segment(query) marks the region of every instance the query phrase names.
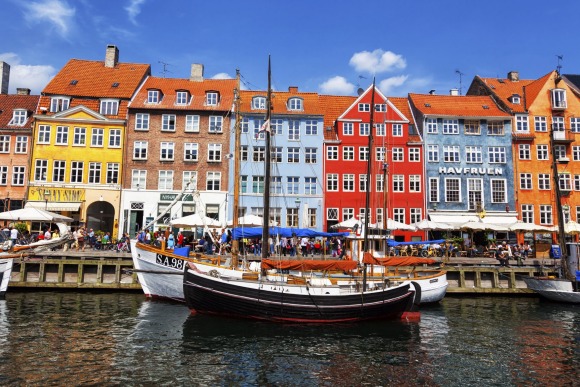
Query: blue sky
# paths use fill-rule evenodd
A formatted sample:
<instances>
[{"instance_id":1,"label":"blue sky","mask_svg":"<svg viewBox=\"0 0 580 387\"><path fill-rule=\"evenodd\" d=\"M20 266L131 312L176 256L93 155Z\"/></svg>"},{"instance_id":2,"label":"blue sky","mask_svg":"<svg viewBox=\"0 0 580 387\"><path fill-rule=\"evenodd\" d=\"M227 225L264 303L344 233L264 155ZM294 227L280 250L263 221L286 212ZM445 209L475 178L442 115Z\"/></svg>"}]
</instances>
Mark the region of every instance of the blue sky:
<instances>
[{"instance_id":1,"label":"blue sky","mask_svg":"<svg viewBox=\"0 0 580 387\"><path fill-rule=\"evenodd\" d=\"M205 64L205 78L235 76L236 69L240 70L245 89L266 89L267 56L271 54L273 87L284 91L290 86L298 86L299 90L340 95L355 95L358 87L367 88L375 75L377 84L387 96L405 96L408 92L425 93L433 89L439 94L447 94L451 88L461 88L464 94L474 76L503 77L511 70L519 71L521 79L536 79L555 69L561 54L562 72L566 74L580 73L579 29L577 16L580 12L580 1L501 0L425 0L403 1L378 0L290 1L264 0L249 1L147 0L1 0L0 5L4 35L0 45L0 59L11 65L10 93L18 87L27 87L37 94L70 58L103 60L107 44L114 44L120 49L120 61L151 64L153 75L171 77L188 78L192 62Z\"/></svg>"}]
</instances>

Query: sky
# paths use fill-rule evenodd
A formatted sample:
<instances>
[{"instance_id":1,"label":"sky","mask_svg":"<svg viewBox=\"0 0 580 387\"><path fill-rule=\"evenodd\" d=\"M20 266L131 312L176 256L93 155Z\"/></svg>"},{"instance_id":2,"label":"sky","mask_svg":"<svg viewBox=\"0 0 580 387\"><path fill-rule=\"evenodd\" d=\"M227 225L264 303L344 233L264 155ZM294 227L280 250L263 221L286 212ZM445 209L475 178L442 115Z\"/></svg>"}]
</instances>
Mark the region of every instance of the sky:
<instances>
[{"instance_id":1,"label":"sky","mask_svg":"<svg viewBox=\"0 0 580 387\"><path fill-rule=\"evenodd\" d=\"M0 0L3 36L0 42L0 59L11 66L9 93L16 93L16 88L25 87L37 95L70 59L104 60L107 45L117 45L121 62L150 64L154 77L189 78L191 63L204 64L204 78L235 77L236 70L240 71L243 89L265 90L267 86L267 62L271 56L273 90L284 90L293 85L301 91L335 95L356 95L357 88L368 88L375 78L377 85L386 96L405 96L409 93L427 93L448 94L452 88L465 94L474 76L506 78L508 71L519 71L520 79L537 79L560 66L563 74L580 74L580 33L577 16L580 12L580 1L572 0L557 2L534 0L420 0L408 1L376 0L299 0L289 1L267 0L226 1L172 0Z\"/></svg>"}]
</instances>

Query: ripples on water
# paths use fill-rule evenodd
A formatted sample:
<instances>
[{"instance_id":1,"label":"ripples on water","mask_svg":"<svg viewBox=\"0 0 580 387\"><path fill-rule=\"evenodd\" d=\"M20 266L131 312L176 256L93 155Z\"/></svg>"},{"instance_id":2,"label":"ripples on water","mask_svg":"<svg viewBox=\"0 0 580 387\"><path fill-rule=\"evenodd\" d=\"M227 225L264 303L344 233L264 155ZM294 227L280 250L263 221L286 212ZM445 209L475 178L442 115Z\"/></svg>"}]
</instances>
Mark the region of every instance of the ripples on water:
<instances>
[{"instance_id":1,"label":"ripples on water","mask_svg":"<svg viewBox=\"0 0 580 387\"><path fill-rule=\"evenodd\" d=\"M172 385L276 385L287 386L422 385L433 386L580 385L580 307L542 302L534 298L447 298L439 305L423 308L420 323L404 323L397 321L342 325L284 325L201 316L190 316L185 305L146 301L141 294L31 293L9 292L5 301L0 301L0 385Z\"/></svg>"}]
</instances>

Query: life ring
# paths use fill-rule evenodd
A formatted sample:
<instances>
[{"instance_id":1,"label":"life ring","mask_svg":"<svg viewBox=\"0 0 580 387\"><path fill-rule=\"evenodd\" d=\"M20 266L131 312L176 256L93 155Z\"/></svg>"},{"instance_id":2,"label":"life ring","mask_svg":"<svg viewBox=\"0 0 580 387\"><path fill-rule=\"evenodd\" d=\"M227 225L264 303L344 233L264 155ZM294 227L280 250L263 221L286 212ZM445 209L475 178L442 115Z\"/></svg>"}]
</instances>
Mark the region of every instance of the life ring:
<instances>
[{"instance_id":1,"label":"life ring","mask_svg":"<svg viewBox=\"0 0 580 387\"><path fill-rule=\"evenodd\" d=\"M208 272L208 274L209 276L220 279L221 277L220 273L217 270L213 269Z\"/></svg>"}]
</instances>

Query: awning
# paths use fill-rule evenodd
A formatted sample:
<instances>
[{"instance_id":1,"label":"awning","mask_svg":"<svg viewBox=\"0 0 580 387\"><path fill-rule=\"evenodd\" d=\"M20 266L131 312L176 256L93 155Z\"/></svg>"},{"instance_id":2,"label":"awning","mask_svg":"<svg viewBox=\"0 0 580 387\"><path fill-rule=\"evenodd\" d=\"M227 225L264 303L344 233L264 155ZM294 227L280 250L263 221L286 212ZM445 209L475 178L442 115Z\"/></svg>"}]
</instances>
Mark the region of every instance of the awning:
<instances>
[{"instance_id":1,"label":"awning","mask_svg":"<svg viewBox=\"0 0 580 387\"><path fill-rule=\"evenodd\" d=\"M34 208L41 209L49 211L64 211L77 212L80 208L81 202L56 202L34 201L29 201L25 204L25 208Z\"/></svg>"},{"instance_id":2,"label":"awning","mask_svg":"<svg viewBox=\"0 0 580 387\"><path fill-rule=\"evenodd\" d=\"M444 213L436 213L432 212L429 214L430 220L437 222L441 222L453 225L460 225L467 222L479 222L480 218L476 215L472 213L452 213L448 212ZM517 222L517 215L510 213L488 213L480 220L485 224L494 224L507 226Z\"/></svg>"}]
</instances>

